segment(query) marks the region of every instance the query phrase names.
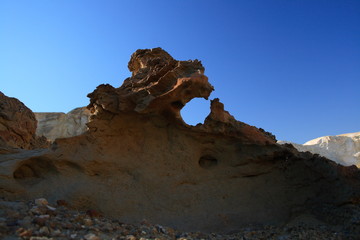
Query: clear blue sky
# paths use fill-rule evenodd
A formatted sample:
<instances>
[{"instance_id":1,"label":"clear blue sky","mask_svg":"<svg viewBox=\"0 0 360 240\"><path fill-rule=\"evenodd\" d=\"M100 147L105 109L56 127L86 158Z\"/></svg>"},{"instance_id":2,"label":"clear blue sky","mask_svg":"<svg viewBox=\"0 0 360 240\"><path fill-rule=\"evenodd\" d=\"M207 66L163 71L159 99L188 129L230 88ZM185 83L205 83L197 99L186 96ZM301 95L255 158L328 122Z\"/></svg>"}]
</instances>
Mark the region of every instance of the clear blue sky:
<instances>
[{"instance_id":1,"label":"clear blue sky","mask_svg":"<svg viewBox=\"0 0 360 240\"><path fill-rule=\"evenodd\" d=\"M76 0L34 0L30 1L0 0L0 90L9 96L18 98L34 111L67 112L74 108L88 104L87 94L104 82L117 87L131 74L126 67L130 56L136 49L162 47L178 60L198 59L203 61L209 81L216 87L210 98L219 97L227 110L239 120L272 132L280 139L301 143L320 136L360 131L360 0L335 0L266 0L228 1L168 0L164 1ZM195 99L186 106L182 112L184 119L192 124L202 121L209 112L209 102Z\"/></svg>"}]
</instances>

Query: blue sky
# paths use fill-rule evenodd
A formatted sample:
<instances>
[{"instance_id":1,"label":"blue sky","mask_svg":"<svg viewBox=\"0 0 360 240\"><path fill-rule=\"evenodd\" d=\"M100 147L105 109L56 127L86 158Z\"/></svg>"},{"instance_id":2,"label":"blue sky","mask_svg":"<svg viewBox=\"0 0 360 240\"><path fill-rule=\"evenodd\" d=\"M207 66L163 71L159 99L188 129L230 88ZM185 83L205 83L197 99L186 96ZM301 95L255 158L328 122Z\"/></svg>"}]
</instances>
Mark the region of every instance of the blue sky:
<instances>
[{"instance_id":1,"label":"blue sky","mask_svg":"<svg viewBox=\"0 0 360 240\"><path fill-rule=\"evenodd\" d=\"M360 1L336 0L282 0L214 1L208 0L140 1L100 0L96 1L42 0L24 1L0 0L0 91L9 96L18 98L34 111L67 112L74 108L88 104L87 94L93 91L99 84L106 83L118 87L126 77L130 76L127 66L130 56L136 49L162 47L178 60L200 59L205 67L205 72L215 89L210 99L219 97L226 109L239 120L274 133L278 139L301 143L320 136L360 131ZM190 124L201 122L209 112L209 101L194 99L182 111L183 118Z\"/></svg>"}]
</instances>

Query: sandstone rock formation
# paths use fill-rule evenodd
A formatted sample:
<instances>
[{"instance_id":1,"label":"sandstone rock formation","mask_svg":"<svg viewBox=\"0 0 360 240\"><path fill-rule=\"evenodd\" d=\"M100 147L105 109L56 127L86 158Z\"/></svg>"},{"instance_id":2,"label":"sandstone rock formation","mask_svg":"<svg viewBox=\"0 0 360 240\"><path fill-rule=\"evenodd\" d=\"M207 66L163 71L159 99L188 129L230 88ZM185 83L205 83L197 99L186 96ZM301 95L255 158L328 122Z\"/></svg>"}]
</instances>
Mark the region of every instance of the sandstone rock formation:
<instances>
[{"instance_id":1,"label":"sandstone rock formation","mask_svg":"<svg viewBox=\"0 0 360 240\"><path fill-rule=\"evenodd\" d=\"M0 94L0 147L2 147L1 151L5 151L4 148L8 148L7 152L10 148L31 149L46 146L46 139L42 138L37 138L35 134L37 123L34 113L21 102L18 99L5 96L1 91Z\"/></svg>"},{"instance_id":2,"label":"sandstone rock formation","mask_svg":"<svg viewBox=\"0 0 360 240\"><path fill-rule=\"evenodd\" d=\"M107 216L115 217L126 222L138 222L144 220L191 231L226 232L236 230L248 224L293 224L298 221L317 222L346 226L352 218L337 213L340 208L345 208L351 217L359 205L360 193L360 174L358 168L341 166L324 158L308 153L300 153L290 145L278 145L273 135L257 128L238 121L225 110L223 105L217 98L211 101L211 112L202 125L190 126L181 121L180 109L194 97L208 98L213 89L204 73L204 69L199 61L177 61L161 48L137 50L131 57L129 64L132 75L118 89L108 85L101 85L91 94L89 108L93 114L88 124L89 130L80 136L56 139L51 148L46 150L21 151L16 154L0 154L0 196L13 199L46 197L50 202L63 199L80 209L95 209Z\"/></svg>"},{"instance_id":3,"label":"sandstone rock formation","mask_svg":"<svg viewBox=\"0 0 360 240\"><path fill-rule=\"evenodd\" d=\"M100 85L93 93L89 94L90 102L89 108L97 115L103 117L103 113L116 114L123 112L132 112L146 114L153 114L165 116L172 120L177 120L182 121L180 115L180 111L185 104L193 98L197 97L208 98L213 89L204 73L204 68L199 60L191 61L177 61L160 48L150 50L139 50L133 54L128 66L129 70L132 71L132 77L125 80L122 86L117 89L109 85Z\"/></svg>"},{"instance_id":4,"label":"sandstone rock formation","mask_svg":"<svg viewBox=\"0 0 360 240\"><path fill-rule=\"evenodd\" d=\"M34 114L38 122L38 125L36 131L36 136L44 136L51 141L53 141L57 138L64 138L76 136L81 134L85 132L87 128L86 124L88 123L90 115L90 111L85 107L81 107L72 110L66 114L59 112L39 112Z\"/></svg>"},{"instance_id":5,"label":"sandstone rock formation","mask_svg":"<svg viewBox=\"0 0 360 240\"><path fill-rule=\"evenodd\" d=\"M298 151L304 152L308 151L314 154L319 154L340 164L346 166L355 165L360 168L360 131L355 133L341 134L342 135L320 137L309 141L304 144L291 143ZM291 142L287 142L281 141L279 143L289 143Z\"/></svg>"}]
</instances>

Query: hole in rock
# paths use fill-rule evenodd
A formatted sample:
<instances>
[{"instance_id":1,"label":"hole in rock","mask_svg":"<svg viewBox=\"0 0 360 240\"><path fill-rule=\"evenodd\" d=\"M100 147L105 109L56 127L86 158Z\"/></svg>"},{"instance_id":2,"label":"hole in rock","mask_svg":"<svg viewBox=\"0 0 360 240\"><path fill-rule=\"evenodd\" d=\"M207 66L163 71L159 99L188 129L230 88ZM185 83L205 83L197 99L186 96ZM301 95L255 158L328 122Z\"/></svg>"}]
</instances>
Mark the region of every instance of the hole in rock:
<instances>
[{"instance_id":1,"label":"hole in rock","mask_svg":"<svg viewBox=\"0 0 360 240\"><path fill-rule=\"evenodd\" d=\"M210 102L202 98L195 98L193 99L187 103L181 111L181 115L183 120L188 124L194 126L200 123L203 123L206 117L209 115L210 111Z\"/></svg>"},{"instance_id":2,"label":"hole in rock","mask_svg":"<svg viewBox=\"0 0 360 240\"><path fill-rule=\"evenodd\" d=\"M171 103L172 106L177 109L181 109L185 106L184 105L181 101L175 101Z\"/></svg>"},{"instance_id":3,"label":"hole in rock","mask_svg":"<svg viewBox=\"0 0 360 240\"><path fill-rule=\"evenodd\" d=\"M55 166L47 159L38 158L34 158L23 162L13 173L13 177L18 180L24 179L35 178L40 178L50 173L56 173L58 172Z\"/></svg>"},{"instance_id":4,"label":"hole in rock","mask_svg":"<svg viewBox=\"0 0 360 240\"><path fill-rule=\"evenodd\" d=\"M200 167L207 169L215 167L218 163L218 160L215 158L209 155L204 155L206 156L202 156L199 160L199 163Z\"/></svg>"}]
</instances>

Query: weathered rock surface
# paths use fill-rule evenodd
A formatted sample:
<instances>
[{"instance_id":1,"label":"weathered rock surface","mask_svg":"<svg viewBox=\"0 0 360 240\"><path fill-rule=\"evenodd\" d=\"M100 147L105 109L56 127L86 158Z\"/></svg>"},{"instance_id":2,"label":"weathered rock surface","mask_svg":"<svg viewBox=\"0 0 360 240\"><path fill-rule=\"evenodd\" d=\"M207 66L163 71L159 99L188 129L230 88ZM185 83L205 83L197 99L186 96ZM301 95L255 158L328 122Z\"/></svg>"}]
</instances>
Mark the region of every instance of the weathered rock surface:
<instances>
[{"instance_id":1,"label":"weathered rock surface","mask_svg":"<svg viewBox=\"0 0 360 240\"><path fill-rule=\"evenodd\" d=\"M204 68L200 61L177 61L159 47L151 50L138 50L132 56L128 66L129 70L132 71L132 77L126 79L120 88L115 88L109 85L101 85L92 93L88 95L90 102L89 108L98 116L105 119L104 114L118 114L122 112L130 112L165 116L172 120L182 120L180 116L180 111L187 102L196 97L208 98L213 89L204 73Z\"/></svg>"},{"instance_id":2,"label":"weathered rock surface","mask_svg":"<svg viewBox=\"0 0 360 240\"><path fill-rule=\"evenodd\" d=\"M355 165L360 168L360 131L355 133L341 134L342 135L320 137L309 141L304 144L290 143L296 148L302 152L308 151L315 154L319 154L340 164L346 166ZM287 142L281 141L279 143L289 143L291 142Z\"/></svg>"},{"instance_id":3,"label":"weathered rock surface","mask_svg":"<svg viewBox=\"0 0 360 240\"><path fill-rule=\"evenodd\" d=\"M51 149L26 151L10 154L0 155L0 195L9 199L46 197L51 204L62 198L78 209L95 209L110 217L114 217L125 222L139 222L145 219L151 222L187 230L198 230L212 232L224 232L236 230L249 224L296 224L302 221L309 223L333 224L341 228L346 223L351 222L360 198L360 173L356 167L344 167L326 159L309 153L300 153L290 145L278 145L273 135L257 128L238 121L225 110L223 105L217 98L211 101L211 112L203 124L193 127L183 123L180 114L181 108L194 97L208 98L213 89L204 73L204 69L199 61L176 61L161 48L135 51L128 65L133 74L118 89L108 85L100 85L91 95L89 108L94 114L88 124L89 130L80 136L56 139ZM336 213L346 208L348 214L344 216ZM360 231L356 226L352 231Z\"/></svg>"},{"instance_id":4,"label":"weathered rock surface","mask_svg":"<svg viewBox=\"0 0 360 240\"><path fill-rule=\"evenodd\" d=\"M15 98L8 97L1 92L0 93L0 146L2 149L0 153L6 151L10 151L10 148L31 149L46 146L46 139L42 138L37 138L35 134L37 123L34 113L22 103L22 102Z\"/></svg>"},{"instance_id":5,"label":"weathered rock surface","mask_svg":"<svg viewBox=\"0 0 360 240\"><path fill-rule=\"evenodd\" d=\"M38 112L34 114L38 122L38 125L36 131L36 136L44 136L51 141L53 141L57 138L65 138L70 137L77 136L83 133L87 130L87 124L91 115L89 110L85 107L81 107L72 110L66 114L61 112Z\"/></svg>"}]
</instances>

